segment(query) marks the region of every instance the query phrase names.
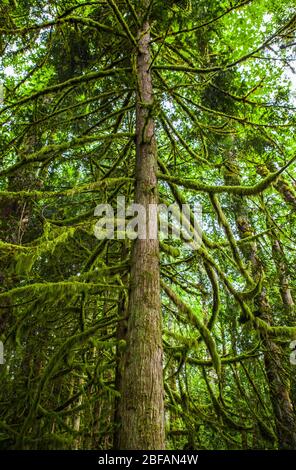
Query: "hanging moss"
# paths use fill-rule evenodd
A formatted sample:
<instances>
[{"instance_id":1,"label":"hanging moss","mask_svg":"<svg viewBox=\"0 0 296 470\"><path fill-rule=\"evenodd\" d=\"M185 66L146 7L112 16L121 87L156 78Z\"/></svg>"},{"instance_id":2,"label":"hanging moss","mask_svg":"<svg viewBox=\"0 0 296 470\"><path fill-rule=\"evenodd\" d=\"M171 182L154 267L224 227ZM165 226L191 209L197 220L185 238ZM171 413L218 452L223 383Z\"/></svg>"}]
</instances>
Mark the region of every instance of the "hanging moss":
<instances>
[{"instance_id":1,"label":"hanging moss","mask_svg":"<svg viewBox=\"0 0 296 470\"><path fill-rule=\"evenodd\" d=\"M221 371L221 362L220 357L217 351L215 342L208 328L200 321L198 317L192 309L181 300L179 296L163 282L160 283L165 292L178 308L181 312L185 313L196 327L200 333L211 355L213 363L216 372L220 377Z\"/></svg>"}]
</instances>

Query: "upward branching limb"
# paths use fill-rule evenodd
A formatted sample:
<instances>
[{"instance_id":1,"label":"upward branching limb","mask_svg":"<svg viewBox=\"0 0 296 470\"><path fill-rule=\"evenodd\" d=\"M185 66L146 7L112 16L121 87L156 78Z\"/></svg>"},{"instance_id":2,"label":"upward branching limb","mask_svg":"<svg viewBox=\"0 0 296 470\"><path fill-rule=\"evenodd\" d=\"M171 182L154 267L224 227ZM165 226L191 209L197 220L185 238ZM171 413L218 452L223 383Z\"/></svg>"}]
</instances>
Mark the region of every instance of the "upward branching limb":
<instances>
[{"instance_id":1,"label":"upward branching limb","mask_svg":"<svg viewBox=\"0 0 296 470\"><path fill-rule=\"evenodd\" d=\"M137 44L136 40L131 32L129 27L121 13L119 9L114 0L107 0L108 5L109 4L115 15L117 20L122 27L125 31L132 44L136 46Z\"/></svg>"}]
</instances>

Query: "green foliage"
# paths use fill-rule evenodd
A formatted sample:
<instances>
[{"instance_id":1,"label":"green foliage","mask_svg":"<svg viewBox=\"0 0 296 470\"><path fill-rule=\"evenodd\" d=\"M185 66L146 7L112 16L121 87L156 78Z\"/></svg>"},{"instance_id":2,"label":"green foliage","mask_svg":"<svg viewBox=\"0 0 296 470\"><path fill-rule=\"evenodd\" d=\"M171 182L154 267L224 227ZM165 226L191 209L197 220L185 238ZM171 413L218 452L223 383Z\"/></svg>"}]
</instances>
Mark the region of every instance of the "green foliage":
<instances>
[{"instance_id":1,"label":"green foliage","mask_svg":"<svg viewBox=\"0 0 296 470\"><path fill-rule=\"evenodd\" d=\"M291 372L288 343L296 337L295 287L295 84L290 80L295 48L295 16L293 0L234 1L180 0L140 2L134 0L93 2L69 1L3 0L0 9L0 78L4 88L4 101L0 105L1 136L0 191L0 339L5 345L6 365L0 365L0 449L110 449L116 436L122 360L126 352L126 315L129 298L131 242L124 240L97 240L93 234L95 205L102 203L116 204L116 196L123 195L133 202L136 177L135 164L138 108L144 106L138 95L138 78L135 63L139 27L144 19L151 22L151 65L155 102L148 115L155 123L159 162L158 187L160 202L200 203L203 211L202 245L193 252L173 237L160 243L166 412L167 449L264 449L291 448L288 427L280 419L283 394L286 398L284 410L296 405L295 373ZM193 224L193 213L188 214L188 224Z\"/></svg>"}]
</instances>

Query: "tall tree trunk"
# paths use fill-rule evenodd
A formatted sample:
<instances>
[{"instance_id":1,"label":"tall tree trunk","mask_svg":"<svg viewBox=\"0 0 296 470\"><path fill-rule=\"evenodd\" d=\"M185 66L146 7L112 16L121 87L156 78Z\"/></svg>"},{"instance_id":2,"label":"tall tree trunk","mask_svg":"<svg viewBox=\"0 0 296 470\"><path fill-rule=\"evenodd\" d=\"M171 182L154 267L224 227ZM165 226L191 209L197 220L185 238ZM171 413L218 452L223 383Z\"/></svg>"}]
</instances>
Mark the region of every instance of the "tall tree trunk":
<instances>
[{"instance_id":1,"label":"tall tree trunk","mask_svg":"<svg viewBox=\"0 0 296 470\"><path fill-rule=\"evenodd\" d=\"M134 243L132 255L128 315L127 346L122 377L121 402L120 408L121 422L121 428L119 432L119 443L121 449L164 449L164 411L162 327L160 295L159 264L159 243L157 239L150 239L148 230L146 239L137 239ZM157 150L155 136L155 127L152 115L153 101L153 93L151 73L149 68L151 59L150 54L150 26L148 21L145 21L138 34L137 71L137 92L136 153L136 183L135 202L144 206L147 216L149 212L149 204L157 204L158 200L156 170L157 172Z\"/></svg>"},{"instance_id":2,"label":"tall tree trunk","mask_svg":"<svg viewBox=\"0 0 296 470\"><path fill-rule=\"evenodd\" d=\"M269 382L270 396L274 414L279 447L281 449L296 449L296 421L290 394L290 384L287 369L287 362L284 349L269 338L268 332L261 334L264 347L264 361L266 373ZM236 222L241 239L252 235L252 226L249 219L248 211L245 206L243 200L240 196L233 196L233 206L236 218ZM250 265L251 270L254 277L263 269L262 262L258 255L256 241L243 245L243 252ZM257 302L258 311L260 312L260 317L270 325L272 322L272 313L267 294L265 289L263 289ZM236 164L235 157L230 155L226 165L225 178L226 184L233 185L240 184L239 170Z\"/></svg>"},{"instance_id":3,"label":"tall tree trunk","mask_svg":"<svg viewBox=\"0 0 296 470\"><path fill-rule=\"evenodd\" d=\"M124 318L118 322L116 334L116 338L118 342L117 346L116 355L115 382L115 390L122 390L122 375L124 355L124 351L122 351L121 343L126 341L127 327L127 309L126 294L121 292L118 307L118 311L119 317ZM114 415L113 448L117 450L120 446L120 435L119 431L121 424L120 406L121 402L120 397L116 396L114 402ZM128 249L127 245L123 245L121 255L122 262L125 259L128 253ZM128 273L122 279L124 285L128 285Z\"/></svg>"}]
</instances>

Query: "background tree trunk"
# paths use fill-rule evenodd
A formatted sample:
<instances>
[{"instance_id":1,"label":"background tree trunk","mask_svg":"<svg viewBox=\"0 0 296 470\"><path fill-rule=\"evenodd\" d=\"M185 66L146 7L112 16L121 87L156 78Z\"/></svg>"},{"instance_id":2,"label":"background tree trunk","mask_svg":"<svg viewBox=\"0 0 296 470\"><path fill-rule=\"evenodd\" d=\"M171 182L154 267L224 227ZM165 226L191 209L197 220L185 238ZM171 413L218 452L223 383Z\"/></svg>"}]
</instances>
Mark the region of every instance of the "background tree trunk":
<instances>
[{"instance_id":1,"label":"background tree trunk","mask_svg":"<svg viewBox=\"0 0 296 470\"><path fill-rule=\"evenodd\" d=\"M285 355L285 349L270 339L268 333L261 334L264 350L264 359L265 369L268 380L270 393L270 397L273 409L278 440L280 449L296 449L296 421L290 394L290 383L288 374L287 353ZM252 235L252 226L247 209L242 198L238 196L233 198L233 206L235 214L236 222L239 234L242 239L248 236ZM256 241L241 246L246 259L250 264L250 268L254 278L265 269L258 254ZM257 306L260 317L268 324L272 324L272 312L267 293L264 287L257 300ZM225 174L225 178L226 184L233 185L240 184L239 170L234 157L230 156Z\"/></svg>"}]
</instances>

